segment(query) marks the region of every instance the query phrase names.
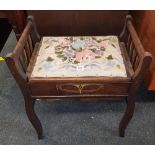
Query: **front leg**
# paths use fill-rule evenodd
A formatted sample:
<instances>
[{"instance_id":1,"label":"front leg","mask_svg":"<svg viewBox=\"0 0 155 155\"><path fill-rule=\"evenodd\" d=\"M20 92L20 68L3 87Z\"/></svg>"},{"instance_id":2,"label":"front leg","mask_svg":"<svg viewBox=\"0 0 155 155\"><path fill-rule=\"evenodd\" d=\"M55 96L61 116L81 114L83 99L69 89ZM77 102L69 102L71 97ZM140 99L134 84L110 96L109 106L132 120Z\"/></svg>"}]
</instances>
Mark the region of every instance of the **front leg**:
<instances>
[{"instance_id":1,"label":"front leg","mask_svg":"<svg viewBox=\"0 0 155 155\"><path fill-rule=\"evenodd\" d=\"M43 133L42 126L34 110L34 108L35 100L34 100L30 98L26 98L25 101L25 105L26 113L31 123L35 129L38 135L38 139L42 139L43 137Z\"/></svg>"},{"instance_id":2,"label":"front leg","mask_svg":"<svg viewBox=\"0 0 155 155\"><path fill-rule=\"evenodd\" d=\"M125 133L125 130L129 122L132 118L134 112L135 104L134 97L132 96L128 96L127 99L127 105L125 113L119 125L119 133L120 137L124 137Z\"/></svg>"}]
</instances>

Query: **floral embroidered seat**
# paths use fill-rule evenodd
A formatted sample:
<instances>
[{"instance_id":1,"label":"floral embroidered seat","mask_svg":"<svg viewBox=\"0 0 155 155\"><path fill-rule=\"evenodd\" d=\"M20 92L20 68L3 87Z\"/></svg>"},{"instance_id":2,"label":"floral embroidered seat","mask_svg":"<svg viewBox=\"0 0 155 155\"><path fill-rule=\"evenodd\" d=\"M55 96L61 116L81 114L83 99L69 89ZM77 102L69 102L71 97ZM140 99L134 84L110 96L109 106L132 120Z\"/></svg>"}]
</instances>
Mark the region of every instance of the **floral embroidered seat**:
<instances>
[{"instance_id":1,"label":"floral embroidered seat","mask_svg":"<svg viewBox=\"0 0 155 155\"><path fill-rule=\"evenodd\" d=\"M119 77L126 77L126 71L121 52L118 39L116 36L96 36L92 37L43 37L41 45L39 52L31 77L75 77L92 76L96 76Z\"/></svg>"}]
</instances>

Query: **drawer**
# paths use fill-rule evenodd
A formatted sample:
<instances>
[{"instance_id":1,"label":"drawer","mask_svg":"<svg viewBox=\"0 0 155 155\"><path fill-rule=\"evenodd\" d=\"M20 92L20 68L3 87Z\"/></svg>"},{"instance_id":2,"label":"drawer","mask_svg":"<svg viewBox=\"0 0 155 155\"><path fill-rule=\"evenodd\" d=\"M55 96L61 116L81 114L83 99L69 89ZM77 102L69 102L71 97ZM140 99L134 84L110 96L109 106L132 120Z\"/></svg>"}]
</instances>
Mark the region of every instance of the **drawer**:
<instances>
[{"instance_id":1,"label":"drawer","mask_svg":"<svg viewBox=\"0 0 155 155\"><path fill-rule=\"evenodd\" d=\"M123 95L127 94L129 85L128 83L91 83L81 83L77 82L69 83L55 83L35 82L37 83L32 83L30 84L31 94L34 96L57 96L62 95L85 95L83 94L92 95L92 94L99 95L105 94L116 95Z\"/></svg>"},{"instance_id":2,"label":"drawer","mask_svg":"<svg viewBox=\"0 0 155 155\"><path fill-rule=\"evenodd\" d=\"M99 95L104 94L127 94L128 88L128 84L111 84L95 83L66 83L64 84L57 84L57 92L58 90L59 94L64 95L73 95L78 94L78 95L86 94L90 95L89 94L93 95L92 94L98 95L97 94Z\"/></svg>"}]
</instances>

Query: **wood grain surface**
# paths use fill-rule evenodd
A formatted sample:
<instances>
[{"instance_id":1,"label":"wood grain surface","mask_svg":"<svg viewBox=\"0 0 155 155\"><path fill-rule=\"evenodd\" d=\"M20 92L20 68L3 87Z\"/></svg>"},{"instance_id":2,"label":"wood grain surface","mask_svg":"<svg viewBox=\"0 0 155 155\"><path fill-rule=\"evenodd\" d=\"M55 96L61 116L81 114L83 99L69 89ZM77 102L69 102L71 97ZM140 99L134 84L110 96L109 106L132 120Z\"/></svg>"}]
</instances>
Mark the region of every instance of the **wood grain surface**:
<instances>
[{"instance_id":1,"label":"wood grain surface","mask_svg":"<svg viewBox=\"0 0 155 155\"><path fill-rule=\"evenodd\" d=\"M31 10L27 11L27 15L31 15L34 16L39 33L41 36L46 35L62 36L71 35L106 35L110 34L110 35L114 34L119 35L122 29L124 24L125 16L127 15L128 11L59 11L29 11Z\"/></svg>"}]
</instances>

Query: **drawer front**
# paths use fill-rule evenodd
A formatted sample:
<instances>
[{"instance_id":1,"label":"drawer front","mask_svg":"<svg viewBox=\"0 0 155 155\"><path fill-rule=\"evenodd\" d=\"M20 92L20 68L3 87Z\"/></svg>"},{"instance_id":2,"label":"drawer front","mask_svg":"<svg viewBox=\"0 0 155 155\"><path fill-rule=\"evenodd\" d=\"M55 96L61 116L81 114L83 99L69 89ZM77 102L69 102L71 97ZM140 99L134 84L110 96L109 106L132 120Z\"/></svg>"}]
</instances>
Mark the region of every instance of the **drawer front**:
<instances>
[{"instance_id":1,"label":"drawer front","mask_svg":"<svg viewBox=\"0 0 155 155\"><path fill-rule=\"evenodd\" d=\"M93 95L92 94L98 95L97 94L99 95L104 94L127 94L128 89L128 85L126 84L111 84L95 83L68 83L64 84L57 84L57 89L59 93L59 94L64 95L73 95L78 94L78 95L86 94L90 95L89 94Z\"/></svg>"},{"instance_id":2,"label":"drawer front","mask_svg":"<svg viewBox=\"0 0 155 155\"><path fill-rule=\"evenodd\" d=\"M103 88L104 90L104 85L102 84L85 84L87 83L81 84L77 83L77 84L72 83L68 83L66 84L57 84L57 89L59 93L63 95L64 93L65 95L72 94L91 94L96 93L102 90Z\"/></svg>"},{"instance_id":3,"label":"drawer front","mask_svg":"<svg viewBox=\"0 0 155 155\"><path fill-rule=\"evenodd\" d=\"M92 94L99 95L105 94L114 95L118 95L122 94L123 95L127 94L129 85L128 83L50 83L32 83L30 86L31 92L33 96L49 96L70 95L85 95L83 94L92 95Z\"/></svg>"}]
</instances>

